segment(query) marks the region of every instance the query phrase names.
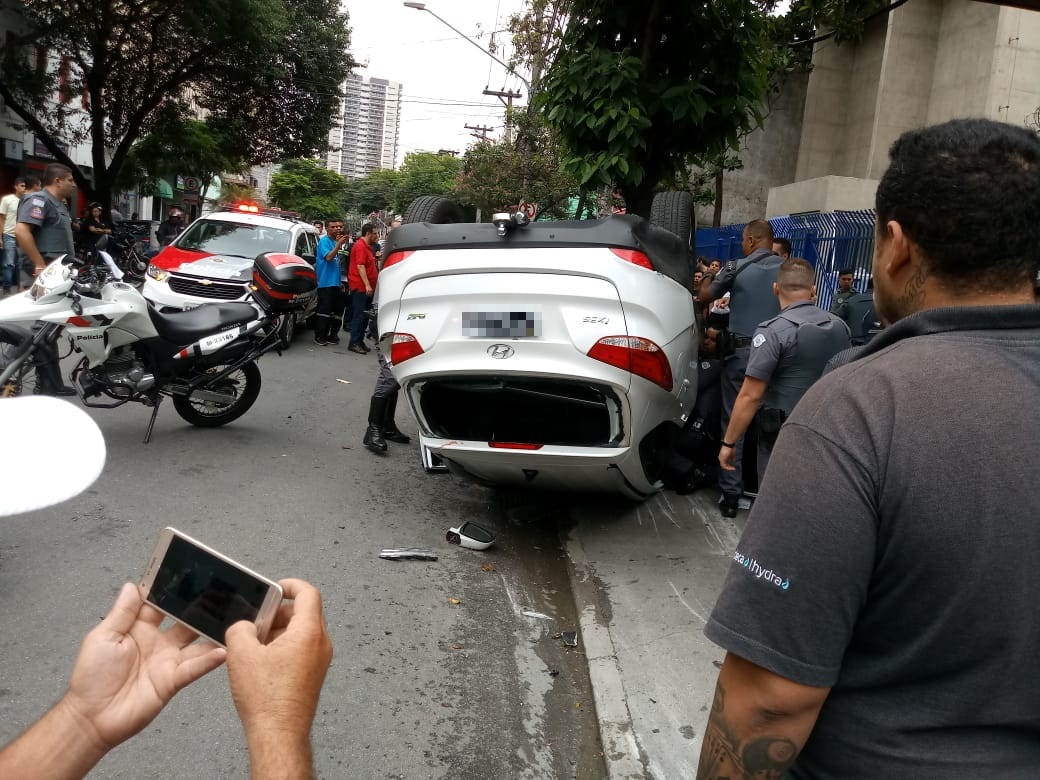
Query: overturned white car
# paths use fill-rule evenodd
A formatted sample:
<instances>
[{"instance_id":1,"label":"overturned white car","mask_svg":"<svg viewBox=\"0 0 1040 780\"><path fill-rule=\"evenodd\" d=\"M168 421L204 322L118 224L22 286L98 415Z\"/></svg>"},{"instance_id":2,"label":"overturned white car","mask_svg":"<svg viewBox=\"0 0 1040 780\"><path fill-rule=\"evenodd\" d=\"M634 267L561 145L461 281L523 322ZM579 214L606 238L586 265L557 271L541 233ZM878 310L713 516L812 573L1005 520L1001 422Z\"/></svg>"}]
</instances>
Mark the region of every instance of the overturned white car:
<instances>
[{"instance_id":1,"label":"overturned white car","mask_svg":"<svg viewBox=\"0 0 1040 780\"><path fill-rule=\"evenodd\" d=\"M456 223L454 206L441 198L419 198L406 215L406 223L389 234L377 289L379 338L419 424L421 445L453 471L485 483L618 492L639 500L659 489L660 452L695 402L698 336L691 291L693 268L689 240L690 221L677 225L686 238L634 215L590 221L528 223L522 214L496 216L492 224ZM665 210L690 212L688 201L664 202Z\"/></svg>"}]
</instances>

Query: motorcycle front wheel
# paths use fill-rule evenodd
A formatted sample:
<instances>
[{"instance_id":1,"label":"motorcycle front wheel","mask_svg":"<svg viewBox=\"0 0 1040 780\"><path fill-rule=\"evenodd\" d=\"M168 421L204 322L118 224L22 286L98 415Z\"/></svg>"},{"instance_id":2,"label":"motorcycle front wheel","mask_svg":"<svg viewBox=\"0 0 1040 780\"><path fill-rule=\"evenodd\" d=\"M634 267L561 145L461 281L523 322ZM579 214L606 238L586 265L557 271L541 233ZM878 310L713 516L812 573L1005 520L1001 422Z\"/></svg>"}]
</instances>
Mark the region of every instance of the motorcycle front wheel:
<instances>
[{"instance_id":1,"label":"motorcycle front wheel","mask_svg":"<svg viewBox=\"0 0 1040 780\"><path fill-rule=\"evenodd\" d=\"M174 407L179 415L190 424L201 427L218 427L233 421L249 410L258 397L261 385L261 374L257 365L252 361L215 382L204 384L194 390L187 396L173 396ZM217 366L207 370L207 374L216 375L225 370L226 366Z\"/></svg>"},{"instance_id":2,"label":"motorcycle front wheel","mask_svg":"<svg viewBox=\"0 0 1040 780\"><path fill-rule=\"evenodd\" d=\"M0 398L33 395L37 392L36 387L37 379L34 362L31 358L26 360L0 388ZM0 372L7 368L18 352L20 345L16 340L0 332Z\"/></svg>"}]
</instances>

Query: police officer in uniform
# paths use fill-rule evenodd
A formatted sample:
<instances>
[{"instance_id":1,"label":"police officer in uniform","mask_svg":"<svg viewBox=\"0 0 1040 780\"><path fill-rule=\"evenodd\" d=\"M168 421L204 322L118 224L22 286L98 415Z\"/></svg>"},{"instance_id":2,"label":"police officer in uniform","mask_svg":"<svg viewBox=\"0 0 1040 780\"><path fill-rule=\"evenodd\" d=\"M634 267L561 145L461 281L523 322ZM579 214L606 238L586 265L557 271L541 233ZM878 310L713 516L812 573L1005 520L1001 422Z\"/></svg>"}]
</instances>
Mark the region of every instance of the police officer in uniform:
<instances>
[{"instance_id":1,"label":"police officer in uniform","mask_svg":"<svg viewBox=\"0 0 1040 780\"><path fill-rule=\"evenodd\" d=\"M850 268L840 269L838 280L838 288L833 297L830 311L848 322L847 309L847 304L850 298L858 294L853 287L854 279L854 269Z\"/></svg>"},{"instance_id":2,"label":"police officer in uniform","mask_svg":"<svg viewBox=\"0 0 1040 780\"><path fill-rule=\"evenodd\" d=\"M742 236L742 246L746 258L721 270L712 283L703 290L698 302L705 303L715 300L730 291L729 343L722 348L724 360L721 382L722 408L722 429L727 429L738 393L743 382L753 335L758 324L776 315L780 309L773 288L782 259L772 251L774 237L771 225L765 220L754 220L745 226ZM734 469L719 471L719 484L723 494L721 508L724 517L735 517L743 487L741 460L743 453L743 435L733 442Z\"/></svg>"},{"instance_id":3,"label":"police officer in uniform","mask_svg":"<svg viewBox=\"0 0 1040 780\"><path fill-rule=\"evenodd\" d=\"M827 362L838 353L850 346L850 330L841 318L816 306L816 291L812 266L805 259L794 258L782 263L773 287L781 308L778 315L761 323L754 333L745 377L724 434L719 457L722 472L732 472L736 467L735 443L754 420L757 426L758 440L757 467L759 479L763 476L774 444L782 424L808 389L821 375Z\"/></svg>"},{"instance_id":4,"label":"police officer in uniform","mask_svg":"<svg viewBox=\"0 0 1040 780\"><path fill-rule=\"evenodd\" d=\"M44 270L47 264L63 254L75 255L72 221L66 203L76 190L72 170L66 166L54 163L47 166L44 173L42 190L25 195L19 205L15 235L19 246L33 265L35 276ZM50 359L38 364L38 392L54 395L75 395L74 388L63 384L58 363L57 345L53 345L46 352ZM38 321L33 328L34 332L42 326Z\"/></svg>"}]
</instances>

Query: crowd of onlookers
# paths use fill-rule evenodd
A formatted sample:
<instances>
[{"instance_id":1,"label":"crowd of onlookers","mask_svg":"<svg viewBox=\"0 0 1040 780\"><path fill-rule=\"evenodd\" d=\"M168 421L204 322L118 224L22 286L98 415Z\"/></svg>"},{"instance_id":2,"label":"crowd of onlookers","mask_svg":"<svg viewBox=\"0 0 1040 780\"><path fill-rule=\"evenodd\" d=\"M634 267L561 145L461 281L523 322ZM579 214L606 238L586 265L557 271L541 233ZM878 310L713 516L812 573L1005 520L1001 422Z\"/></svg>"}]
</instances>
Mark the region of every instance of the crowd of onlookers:
<instances>
[{"instance_id":1,"label":"crowd of onlookers","mask_svg":"<svg viewBox=\"0 0 1040 780\"><path fill-rule=\"evenodd\" d=\"M25 197L41 191L42 183L39 177L32 175L15 178L13 191L0 198L0 228L3 238L0 266L2 273L2 295L6 296L27 289L31 284L33 276L32 264L19 246L16 236L19 206ZM106 211L100 202L92 202L85 207L81 215L71 217L71 226L74 245L78 253L91 249L103 235L112 235L114 228L123 221L123 215L116 209ZM66 199L65 204L71 215L72 209L70 201ZM137 213L131 215L131 220L137 220ZM179 213L179 208L171 211Z\"/></svg>"}]
</instances>

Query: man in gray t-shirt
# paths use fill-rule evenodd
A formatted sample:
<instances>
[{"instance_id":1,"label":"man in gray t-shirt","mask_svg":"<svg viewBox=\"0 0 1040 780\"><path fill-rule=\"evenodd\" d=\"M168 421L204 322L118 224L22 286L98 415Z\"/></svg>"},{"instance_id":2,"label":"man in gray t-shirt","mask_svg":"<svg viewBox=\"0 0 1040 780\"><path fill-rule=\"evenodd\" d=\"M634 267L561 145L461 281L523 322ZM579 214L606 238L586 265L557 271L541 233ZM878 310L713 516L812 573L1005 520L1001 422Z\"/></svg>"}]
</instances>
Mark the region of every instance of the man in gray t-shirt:
<instances>
[{"instance_id":1,"label":"man in gray t-shirt","mask_svg":"<svg viewBox=\"0 0 1040 780\"><path fill-rule=\"evenodd\" d=\"M1035 602L1040 591L1040 416L1033 412L1040 390L1040 312L1034 288L1040 255L1040 139L1026 129L975 118L907 132L892 145L890 167L879 182L873 272L878 316L889 325L852 362L822 377L802 398L780 433L769 470L704 633L727 650L702 748L699 778L758 776L802 778L939 778L955 780L1035 778L1040 764L1040 613ZM986 416L977 414L980 376L985 378ZM984 247L963 237L982 234L991 238Z\"/></svg>"}]
</instances>

